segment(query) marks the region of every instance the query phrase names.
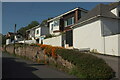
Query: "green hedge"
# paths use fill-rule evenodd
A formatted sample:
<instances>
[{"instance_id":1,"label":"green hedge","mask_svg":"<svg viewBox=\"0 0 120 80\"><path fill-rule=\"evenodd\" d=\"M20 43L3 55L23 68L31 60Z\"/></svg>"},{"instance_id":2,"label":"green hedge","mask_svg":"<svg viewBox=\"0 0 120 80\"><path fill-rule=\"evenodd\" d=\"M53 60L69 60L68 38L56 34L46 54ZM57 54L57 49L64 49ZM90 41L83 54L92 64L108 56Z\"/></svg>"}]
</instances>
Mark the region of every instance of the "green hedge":
<instances>
[{"instance_id":1,"label":"green hedge","mask_svg":"<svg viewBox=\"0 0 120 80\"><path fill-rule=\"evenodd\" d=\"M62 55L62 58L69 61L75 65L77 66L73 68L70 72L71 74L75 75L80 78L92 78L92 80L94 79L98 79L102 78L102 80L104 79L104 80L108 79L106 80L113 78L115 76L115 72L105 63L105 61L97 57L90 54L84 53L80 53L79 51L64 49L58 49L57 51L56 49L56 54L60 55L61 57Z\"/></svg>"}]
</instances>

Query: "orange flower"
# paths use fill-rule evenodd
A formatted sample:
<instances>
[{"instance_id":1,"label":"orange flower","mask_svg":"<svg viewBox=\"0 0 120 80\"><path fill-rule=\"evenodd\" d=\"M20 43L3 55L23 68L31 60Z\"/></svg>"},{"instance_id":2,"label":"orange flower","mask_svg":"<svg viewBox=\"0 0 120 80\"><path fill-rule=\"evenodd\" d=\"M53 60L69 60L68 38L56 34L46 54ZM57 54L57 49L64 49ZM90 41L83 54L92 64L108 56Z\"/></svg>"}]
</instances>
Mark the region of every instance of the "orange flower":
<instances>
[{"instance_id":1,"label":"orange flower","mask_svg":"<svg viewBox=\"0 0 120 80\"><path fill-rule=\"evenodd\" d=\"M48 46L44 44L40 46L42 48L40 49L45 49L46 46Z\"/></svg>"}]
</instances>

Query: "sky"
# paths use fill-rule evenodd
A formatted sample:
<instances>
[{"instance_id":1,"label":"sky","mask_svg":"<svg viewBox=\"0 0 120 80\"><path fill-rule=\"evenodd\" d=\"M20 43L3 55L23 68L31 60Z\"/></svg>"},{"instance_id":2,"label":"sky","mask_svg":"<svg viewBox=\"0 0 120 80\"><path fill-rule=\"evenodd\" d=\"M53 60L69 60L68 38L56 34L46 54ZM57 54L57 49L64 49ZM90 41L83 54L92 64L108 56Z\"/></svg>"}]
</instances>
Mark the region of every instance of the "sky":
<instances>
[{"instance_id":1,"label":"sky","mask_svg":"<svg viewBox=\"0 0 120 80\"><path fill-rule=\"evenodd\" d=\"M57 16L68 11L77 7L80 7L85 9L90 10L96 6L97 5L101 3L105 4L109 4L106 2L107 3L101 2L3 2L2 5L2 34L6 34L8 32L13 32L14 30L14 24L17 24L17 30L21 28L22 27L24 27L31 23L31 21L39 21L37 22L41 23L41 21L48 18Z\"/></svg>"}]
</instances>

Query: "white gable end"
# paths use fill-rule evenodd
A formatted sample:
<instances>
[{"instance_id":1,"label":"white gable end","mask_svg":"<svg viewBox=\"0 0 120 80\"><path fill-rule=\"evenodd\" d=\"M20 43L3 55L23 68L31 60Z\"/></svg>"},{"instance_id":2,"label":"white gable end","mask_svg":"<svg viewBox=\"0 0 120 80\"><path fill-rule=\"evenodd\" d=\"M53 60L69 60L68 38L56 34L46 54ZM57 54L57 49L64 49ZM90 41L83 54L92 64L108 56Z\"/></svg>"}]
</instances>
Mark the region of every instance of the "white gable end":
<instances>
[{"instance_id":1,"label":"white gable end","mask_svg":"<svg viewBox=\"0 0 120 80\"><path fill-rule=\"evenodd\" d=\"M111 11L114 15L118 16L118 9L116 8L112 9Z\"/></svg>"}]
</instances>

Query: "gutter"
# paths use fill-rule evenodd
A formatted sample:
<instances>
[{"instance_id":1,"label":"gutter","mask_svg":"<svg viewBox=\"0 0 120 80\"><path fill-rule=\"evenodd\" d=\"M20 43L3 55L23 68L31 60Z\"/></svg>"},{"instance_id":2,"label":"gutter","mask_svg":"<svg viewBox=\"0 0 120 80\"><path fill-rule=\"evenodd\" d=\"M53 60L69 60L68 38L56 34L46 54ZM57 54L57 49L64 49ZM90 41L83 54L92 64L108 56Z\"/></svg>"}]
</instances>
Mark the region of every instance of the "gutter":
<instances>
[{"instance_id":1,"label":"gutter","mask_svg":"<svg viewBox=\"0 0 120 80\"><path fill-rule=\"evenodd\" d=\"M98 15L96 16L95 16L86 20L73 25L73 26L70 27L73 28L78 25L86 22L96 18L99 17L109 18L116 19L120 20L120 18L115 18L109 17Z\"/></svg>"},{"instance_id":2,"label":"gutter","mask_svg":"<svg viewBox=\"0 0 120 80\"><path fill-rule=\"evenodd\" d=\"M99 17L100 17L100 15L96 15L98 16L95 16L86 20L73 25L73 26L70 27L73 28L73 27L86 22L96 18Z\"/></svg>"}]
</instances>

